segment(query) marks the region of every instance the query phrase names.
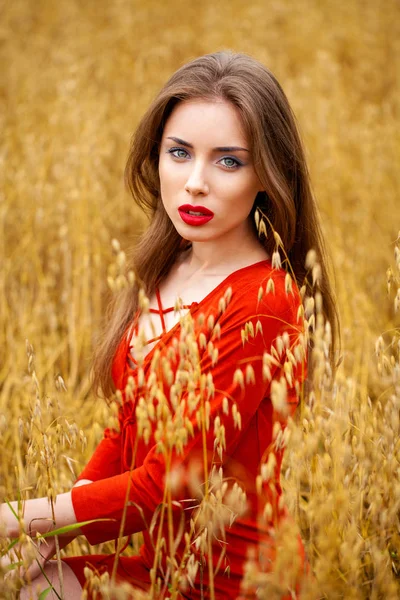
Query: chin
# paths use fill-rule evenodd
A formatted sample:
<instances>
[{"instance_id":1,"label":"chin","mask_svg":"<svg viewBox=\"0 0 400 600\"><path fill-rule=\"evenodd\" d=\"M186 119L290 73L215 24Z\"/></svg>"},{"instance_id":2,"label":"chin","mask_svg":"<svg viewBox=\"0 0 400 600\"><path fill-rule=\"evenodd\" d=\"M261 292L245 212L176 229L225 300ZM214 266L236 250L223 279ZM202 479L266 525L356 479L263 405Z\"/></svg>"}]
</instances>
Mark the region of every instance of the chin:
<instances>
[{"instance_id":1,"label":"chin","mask_svg":"<svg viewBox=\"0 0 400 600\"><path fill-rule=\"evenodd\" d=\"M206 231L203 226L195 227L185 226L185 224L179 223L174 222L175 229L182 238L189 241L206 241L211 239L211 233Z\"/></svg>"},{"instance_id":2,"label":"chin","mask_svg":"<svg viewBox=\"0 0 400 600\"><path fill-rule=\"evenodd\" d=\"M186 232L181 230L177 230L179 234L180 234L182 238L190 242L195 242L208 241L210 238L206 235L202 235L198 233L194 232Z\"/></svg>"}]
</instances>

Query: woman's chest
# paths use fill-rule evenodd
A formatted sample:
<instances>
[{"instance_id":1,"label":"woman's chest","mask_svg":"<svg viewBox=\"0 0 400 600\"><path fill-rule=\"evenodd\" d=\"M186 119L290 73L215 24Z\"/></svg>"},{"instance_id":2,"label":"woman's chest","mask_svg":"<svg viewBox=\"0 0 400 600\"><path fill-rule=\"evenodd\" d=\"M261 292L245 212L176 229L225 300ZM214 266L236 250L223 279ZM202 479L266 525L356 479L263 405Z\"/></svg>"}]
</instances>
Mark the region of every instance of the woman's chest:
<instances>
[{"instance_id":1,"label":"woman's chest","mask_svg":"<svg viewBox=\"0 0 400 600\"><path fill-rule=\"evenodd\" d=\"M141 312L129 334L129 346L131 358L138 362L139 358L144 359L154 346L181 323L183 318L202 302L212 295L212 293L224 279L224 275L196 278L192 281L184 281L181 276L171 276L157 288L149 299L149 309Z\"/></svg>"}]
</instances>

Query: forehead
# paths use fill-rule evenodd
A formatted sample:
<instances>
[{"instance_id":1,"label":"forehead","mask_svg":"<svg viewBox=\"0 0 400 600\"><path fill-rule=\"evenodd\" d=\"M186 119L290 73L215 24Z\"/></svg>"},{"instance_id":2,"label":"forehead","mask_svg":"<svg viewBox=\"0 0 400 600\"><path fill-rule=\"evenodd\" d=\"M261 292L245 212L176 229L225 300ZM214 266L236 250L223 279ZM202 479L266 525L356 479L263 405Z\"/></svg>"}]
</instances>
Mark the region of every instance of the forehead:
<instances>
[{"instance_id":1,"label":"forehead","mask_svg":"<svg viewBox=\"0 0 400 600\"><path fill-rule=\"evenodd\" d=\"M231 103L223 99L212 100L194 99L180 102L175 106L164 127L163 138L170 136L179 137L195 145L196 140L204 142L205 137L210 146L243 145L247 142L246 136L238 109Z\"/></svg>"}]
</instances>

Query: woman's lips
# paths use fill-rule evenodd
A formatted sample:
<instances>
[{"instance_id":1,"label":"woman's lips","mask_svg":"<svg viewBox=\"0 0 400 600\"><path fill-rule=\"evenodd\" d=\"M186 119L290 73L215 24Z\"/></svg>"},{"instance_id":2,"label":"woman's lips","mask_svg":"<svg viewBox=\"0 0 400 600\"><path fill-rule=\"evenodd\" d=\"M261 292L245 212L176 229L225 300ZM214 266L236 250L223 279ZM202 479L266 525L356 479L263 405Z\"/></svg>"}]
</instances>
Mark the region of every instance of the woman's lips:
<instances>
[{"instance_id":1,"label":"woman's lips","mask_svg":"<svg viewBox=\"0 0 400 600\"><path fill-rule=\"evenodd\" d=\"M193 225L201 225L206 223L214 217L214 213L205 207L201 206L195 206L186 204L181 206L177 209L181 218L186 224Z\"/></svg>"}]
</instances>

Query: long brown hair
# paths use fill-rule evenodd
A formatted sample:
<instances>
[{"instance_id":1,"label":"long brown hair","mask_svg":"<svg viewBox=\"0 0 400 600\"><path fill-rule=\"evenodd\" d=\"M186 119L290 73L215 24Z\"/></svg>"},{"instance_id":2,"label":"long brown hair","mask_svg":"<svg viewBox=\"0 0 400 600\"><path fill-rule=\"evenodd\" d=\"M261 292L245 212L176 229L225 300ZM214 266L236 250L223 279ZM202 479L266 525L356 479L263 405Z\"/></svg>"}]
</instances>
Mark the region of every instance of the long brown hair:
<instances>
[{"instance_id":1,"label":"long brown hair","mask_svg":"<svg viewBox=\"0 0 400 600\"><path fill-rule=\"evenodd\" d=\"M137 244L130 268L134 270L147 295L152 296L156 286L169 272L185 242L177 232L161 203L158 170L159 148L165 123L177 103L196 98L209 100L222 99L229 101L238 109L248 138L256 172L265 191L257 194L252 212L259 208L280 235L299 286L303 284L307 271L305 265L306 254L311 248L316 251L322 271L320 290L322 294L325 317L331 324L334 339L337 328L337 315L327 270L326 256L317 208L313 197L303 146L297 129L295 117L280 85L272 73L254 58L243 54L224 51L206 55L189 62L175 72L159 93L141 120L132 140L125 171L125 180L134 200L150 217L150 225ZM93 384L96 391L100 389L107 398L114 390L111 374L111 365L117 346L138 308L138 285L122 291L109 308L106 325L94 358L93 373ZM261 241L271 256L275 245L274 237L270 235Z\"/></svg>"}]
</instances>

